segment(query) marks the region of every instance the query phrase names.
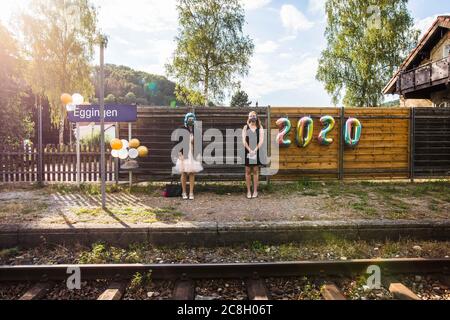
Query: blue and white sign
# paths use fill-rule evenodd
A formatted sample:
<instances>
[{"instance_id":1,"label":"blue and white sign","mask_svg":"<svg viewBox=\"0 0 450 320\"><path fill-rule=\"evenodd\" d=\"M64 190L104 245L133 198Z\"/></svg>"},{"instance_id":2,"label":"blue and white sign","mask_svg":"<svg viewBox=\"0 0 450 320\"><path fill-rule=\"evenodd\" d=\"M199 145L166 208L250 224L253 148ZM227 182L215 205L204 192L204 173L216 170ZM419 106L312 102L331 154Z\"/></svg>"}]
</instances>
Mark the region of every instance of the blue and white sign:
<instances>
[{"instance_id":1,"label":"blue and white sign","mask_svg":"<svg viewBox=\"0 0 450 320\"><path fill-rule=\"evenodd\" d=\"M105 105L104 118L105 116L105 122L137 122L137 105ZM69 122L78 123L82 122L83 123L100 122L100 105L77 105L74 110L68 112L68 118Z\"/></svg>"}]
</instances>

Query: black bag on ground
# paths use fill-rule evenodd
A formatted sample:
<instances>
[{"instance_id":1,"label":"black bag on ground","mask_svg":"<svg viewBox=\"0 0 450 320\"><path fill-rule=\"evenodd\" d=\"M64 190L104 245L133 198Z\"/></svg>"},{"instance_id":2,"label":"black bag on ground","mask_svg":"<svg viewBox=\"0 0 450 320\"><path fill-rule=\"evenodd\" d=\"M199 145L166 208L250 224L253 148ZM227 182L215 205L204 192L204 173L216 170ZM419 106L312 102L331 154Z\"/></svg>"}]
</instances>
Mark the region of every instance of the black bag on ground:
<instances>
[{"instance_id":1,"label":"black bag on ground","mask_svg":"<svg viewBox=\"0 0 450 320\"><path fill-rule=\"evenodd\" d=\"M180 197L182 194L182 188L179 184L175 184L171 183L172 184L167 184L163 193L163 196L168 198L173 197Z\"/></svg>"}]
</instances>

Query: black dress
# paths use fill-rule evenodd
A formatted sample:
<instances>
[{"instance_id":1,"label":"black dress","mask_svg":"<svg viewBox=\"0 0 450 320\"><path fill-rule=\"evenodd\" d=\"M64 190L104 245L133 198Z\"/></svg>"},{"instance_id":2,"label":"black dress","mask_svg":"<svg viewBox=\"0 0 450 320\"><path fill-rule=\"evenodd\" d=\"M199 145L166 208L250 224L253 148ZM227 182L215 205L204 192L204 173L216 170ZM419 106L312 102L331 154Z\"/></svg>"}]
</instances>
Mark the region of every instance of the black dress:
<instances>
[{"instance_id":1,"label":"black dress","mask_svg":"<svg viewBox=\"0 0 450 320\"><path fill-rule=\"evenodd\" d=\"M246 141L248 145L252 150L256 149L260 142L260 128L258 128L254 131L252 131L247 125L246 130ZM249 159L248 155L250 155L246 147L245 150L245 166L248 167L262 166L260 154L261 150L259 149L257 152L256 159Z\"/></svg>"}]
</instances>

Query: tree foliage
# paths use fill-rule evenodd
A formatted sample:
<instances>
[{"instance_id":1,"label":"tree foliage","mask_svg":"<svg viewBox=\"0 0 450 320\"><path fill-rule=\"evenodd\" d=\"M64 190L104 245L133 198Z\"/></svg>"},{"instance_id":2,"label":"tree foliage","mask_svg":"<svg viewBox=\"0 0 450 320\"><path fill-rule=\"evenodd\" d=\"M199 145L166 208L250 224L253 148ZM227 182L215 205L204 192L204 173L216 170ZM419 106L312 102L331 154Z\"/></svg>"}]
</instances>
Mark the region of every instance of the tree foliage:
<instances>
[{"instance_id":1,"label":"tree foliage","mask_svg":"<svg viewBox=\"0 0 450 320\"><path fill-rule=\"evenodd\" d=\"M417 42L418 32L413 29L413 20L407 8L408 0L350 0L346 1L336 0L327 0L326 5L327 25L325 34L328 43L327 47L322 53L319 63L317 79L325 84L325 88L332 96L336 105L342 98L344 105L361 107L378 106L383 100L382 90L396 69Z\"/></svg>"},{"instance_id":2,"label":"tree foliage","mask_svg":"<svg viewBox=\"0 0 450 320\"><path fill-rule=\"evenodd\" d=\"M240 0L178 0L177 8L179 16L179 33L176 38L177 46L171 64L167 66L168 73L177 79L181 87L193 92L201 91L204 99L204 105L208 105L209 101L214 100L221 102L224 97L224 90L233 86L237 77L247 75L249 68L249 60L253 53L254 47L252 40L242 32L245 21L245 14ZM197 100L192 98L188 100Z\"/></svg>"},{"instance_id":3,"label":"tree foliage","mask_svg":"<svg viewBox=\"0 0 450 320\"><path fill-rule=\"evenodd\" d=\"M73 93L78 92L88 99L94 95L94 89L90 78L92 71L91 62L94 52L94 45L97 39L97 11L91 4L89 0L32 0L27 10L20 15L20 27L22 31L23 47L30 62L29 67L29 79L34 92L47 98L51 107L51 121L60 128L59 142L63 144L64 123L66 116L66 111L60 100L61 93Z\"/></svg>"},{"instance_id":4,"label":"tree foliage","mask_svg":"<svg viewBox=\"0 0 450 320\"><path fill-rule=\"evenodd\" d=\"M29 97L27 88L24 82L23 75L23 70L24 62L18 54L18 49L17 44L11 34L5 27L0 24L0 118L0 145L17 145L23 140L30 137L33 129L33 125L31 119L31 107L27 98Z\"/></svg>"},{"instance_id":5,"label":"tree foliage","mask_svg":"<svg viewBox=\"0 0 450 320\"><path fill-rule=\"evenodd\" d=\"M176 100L175 93L175 84L162 76L150 74L142 71L137 71L125 66L119 66L108 63L105 67L105 94L107 102L128 103L136 103L141 105L164 106L169 106L172 102ZM98 97L99 87L98 81L99 77L98 73L100 69L96 68L93 79Z\"/></svg>"},{"instance_id":6,"label":"tree foliage","mask_svg":"<svg viewBox=\"0 0 450 320\"><path fill-rule=\"evenodd\" d=\"M230 103L231 107L249 107L252 103L249 99L248 95L245 91L241 90L238 90L233 96Z\"/></svg>"},{"instance_id":7,"label":"tree foliage","mask_svg":"<svg viewBox=\"0 0 450 320\"><path fill-rule=\"evenodd\" d=\"M179 101L183 104L187 106L204 106L206 102L206 100L202 94L198 91L189 89L180 85L176 85L175 93L177 101Z\"/></svg>"}]
</instances>

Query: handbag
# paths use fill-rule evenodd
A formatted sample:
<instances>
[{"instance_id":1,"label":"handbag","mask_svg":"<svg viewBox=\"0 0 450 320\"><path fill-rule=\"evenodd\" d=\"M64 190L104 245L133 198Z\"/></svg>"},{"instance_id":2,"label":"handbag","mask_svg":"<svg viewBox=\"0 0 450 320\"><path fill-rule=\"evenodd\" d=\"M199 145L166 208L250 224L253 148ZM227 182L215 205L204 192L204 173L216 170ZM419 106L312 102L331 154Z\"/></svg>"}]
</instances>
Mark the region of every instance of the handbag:
<instances>
[{"instance_id":1,"label":"handbag","mask_svg":"<svg viewBox=\"0 0 450 320\"><path fill-rule=\"evenodd\" d=\"M169 198L174 197L180 197L182 194L182 187L178 184L171 183L166 185L164 190L163 193L163 197Z\"/></svg>"}]
</instances>

